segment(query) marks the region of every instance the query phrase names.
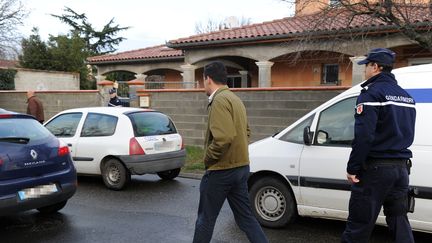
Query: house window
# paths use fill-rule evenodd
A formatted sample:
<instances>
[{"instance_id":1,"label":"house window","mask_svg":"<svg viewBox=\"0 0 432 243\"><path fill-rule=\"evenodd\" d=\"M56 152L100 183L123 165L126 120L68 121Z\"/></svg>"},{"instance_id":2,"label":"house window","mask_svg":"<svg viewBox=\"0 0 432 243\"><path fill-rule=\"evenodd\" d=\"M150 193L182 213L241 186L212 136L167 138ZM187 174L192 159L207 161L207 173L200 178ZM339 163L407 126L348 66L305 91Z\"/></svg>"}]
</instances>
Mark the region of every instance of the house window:
<instances>
[{"instance_id":1,"label":"house window","mask_svg":"<svg viewBox=\"0 0 432 243\"><path fill-rule=\"evenodd\" d=\"M242 85L241 81L241 76L237 75L229 75L227 78L227 86L230 88L239 88L243 87L240 85Z\"/></svg>"},{"instance_id":2,"label":"house window","mask_svg":"<svg viewBox=\"0 0 432 243\"><path fill-rule=\"evenodd\" d=\"M337 64L324 64L323 67L323 75L322 84L327 84L338 85L339 83L339 65Z\"/></svg>"}]
</instances>

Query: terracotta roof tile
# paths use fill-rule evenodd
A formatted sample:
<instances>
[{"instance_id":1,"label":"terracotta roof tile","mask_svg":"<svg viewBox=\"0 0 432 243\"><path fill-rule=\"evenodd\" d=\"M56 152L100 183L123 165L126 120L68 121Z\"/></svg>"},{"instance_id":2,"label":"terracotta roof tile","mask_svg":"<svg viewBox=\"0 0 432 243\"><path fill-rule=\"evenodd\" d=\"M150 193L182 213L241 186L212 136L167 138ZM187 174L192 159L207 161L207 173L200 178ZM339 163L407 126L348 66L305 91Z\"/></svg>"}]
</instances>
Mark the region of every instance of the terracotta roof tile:
<instances>
[{"instance_id":1,"label":"terracotta roof tile","mask_svg":"<svg viewBox=\"0 0 432 243\"><path fill-rule=\"evenodd\" d=\"M368 15L362 15L353 17L346 11L336 8L333 12L291 17L235 28L187 37L169 41L168 46L175 48L187 47L188 44L195 45L202 43L204 45L210 44L211 42L218 41L240 40L251 39L259 37L266 38L287 38L291 35L308 33L317 34L324 32L333 33L346 30L355 31L361 31L365 29L384 26L389 26L381 20L372 17ZM409 17L412 22L432 22L431 12L427 8L418 6L409 9L410 13Z\"/></svg>"},{"instance_id":2,"label":"terracotta roof tile","mask_svg":"<svg viewBox=\"0 0 432 243\"><path fill-rule=\"evenodd\" d=\"M135 50L134 50L112 54L97 56L87 58L88 63L108 62L117 61L134 60L151 59L160 58L164 58L183 57L182 51L173 49L168 47L164 45L157 46L151 47Z\"/></svg>"}]
</instances>

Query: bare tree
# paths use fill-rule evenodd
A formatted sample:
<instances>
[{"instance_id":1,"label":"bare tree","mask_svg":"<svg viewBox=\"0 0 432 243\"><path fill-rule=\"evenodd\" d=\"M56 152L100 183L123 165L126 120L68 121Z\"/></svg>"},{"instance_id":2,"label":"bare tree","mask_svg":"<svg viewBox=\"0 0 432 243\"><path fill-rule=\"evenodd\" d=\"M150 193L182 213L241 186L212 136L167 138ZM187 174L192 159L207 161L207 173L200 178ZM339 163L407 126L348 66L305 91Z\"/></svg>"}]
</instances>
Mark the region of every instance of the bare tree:
<instances>
[{"instance_id":1,"label":"bare tree","mask_svg":"<svg viewBox=\"0 0 432 243\"><path fill-rule=\"evenodd\" d=\"M351 13L351 20L357 16L362 16L367 15L390 26L393 26L404 35L410 39L416 41L421 46L431 51L432 51L432 1L410 0L385 0L377 1L365 0L354 2L347 0L342 0L335 6L345 9Z\"/></svg>"},{"instance_id":2,"label":"bare tree","mask_svg":"<svg viewBox=\"0 0 432 243\"><path fill-rule=\"evenodd\" d=\"M330 30L335 38L333 43L338 43L338 39L343 35L345 39L350 38L355 39L364 38L370 34L383 30L400 33L427 50L432 51L432 0L332 0L328 1L320 0L281 0L291 4L296 4L296 11L297 15L310 20L305 32L310 34L303 36L303 42L316 41L313 37L317 33Z\"/></svg>"},{"instance_id":3,"label":"bare tree","mask_svg":"<svg viewBox=\"0 0 432 243\"><path fill-rule=\"evenodd\" d=\"M7 59L13 59L17 57L20 44L21 40L21 36L18 30L19 26L23 25L23 20L28 14L20 0L0 0L0 58Z\"/></svg>"},{"instance_id":4,"label":"bare tree","mask_svg":"<svg viewBox=\"0 0 432 243\"><path fill-rule=\"evenodd\" d=\"M237 27L239 27L251 24L251 22L250 18L241 17L240 19L236 17L232 16L230 16L221 21L212 19L208 19L206 23L200 22L196 23L195 26L195 33L198 34L202 34L225 29L229 29Z\"/></svg>"}]
</instances>

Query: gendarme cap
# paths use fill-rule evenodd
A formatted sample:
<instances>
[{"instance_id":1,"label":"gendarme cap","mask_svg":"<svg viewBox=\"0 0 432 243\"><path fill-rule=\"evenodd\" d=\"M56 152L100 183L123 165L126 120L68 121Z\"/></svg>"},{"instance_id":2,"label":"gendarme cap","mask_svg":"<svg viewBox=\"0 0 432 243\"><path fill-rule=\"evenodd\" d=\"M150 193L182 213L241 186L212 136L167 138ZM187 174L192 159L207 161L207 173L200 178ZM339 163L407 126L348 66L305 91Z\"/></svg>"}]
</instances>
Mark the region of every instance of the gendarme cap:
<instances>
[{"instance_id":1,"label":"gendarme cap","mask_svg":"<svg viewBox=\"0 0 432 243\"><path fill-rule=\"evenodd\" d=\"M360 65L366 64L370 62L375 62L381 64L387 65L391 65L394 63L396 54L392 51L388 49L384 48L375 48L377 49L372 49L367 55L366 59L363 60L358 62L359 66Z\"/></svg>"}]
</instances>

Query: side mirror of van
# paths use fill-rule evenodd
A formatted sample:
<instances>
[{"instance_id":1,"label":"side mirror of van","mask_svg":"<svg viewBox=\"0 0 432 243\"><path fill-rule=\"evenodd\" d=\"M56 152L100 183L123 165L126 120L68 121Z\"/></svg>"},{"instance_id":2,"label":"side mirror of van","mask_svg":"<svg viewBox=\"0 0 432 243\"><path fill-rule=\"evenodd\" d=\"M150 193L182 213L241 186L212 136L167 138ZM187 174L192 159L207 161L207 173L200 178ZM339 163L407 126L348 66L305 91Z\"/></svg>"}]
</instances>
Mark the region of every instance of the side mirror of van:
<instances>
[{"instance_id":1,"label":"side mirror of van","mask_svg":"<svg viewBox=\"0 0 432 243\"><path fill-rule=\"evenodd\" d=\"M306 126L303 131L303 140L306 145L310 145L312 144L313 132L310 131L310 126Z\"/></svg>"},{"instance_id":2,"label":"side mirror of van","mask_svg":"<svg viewBox=\"0 0 432 243\"><path fill-rule=\"evenodd\" d=\"M318 144L323 144L327 143L329 139L329 135L328 132L321 130L320 129L317 133L317 137L316 140Z\"/></svg>"}]
</instances>

